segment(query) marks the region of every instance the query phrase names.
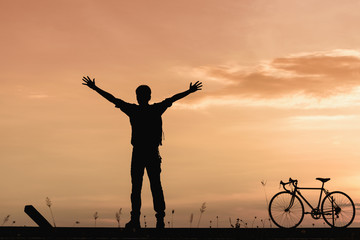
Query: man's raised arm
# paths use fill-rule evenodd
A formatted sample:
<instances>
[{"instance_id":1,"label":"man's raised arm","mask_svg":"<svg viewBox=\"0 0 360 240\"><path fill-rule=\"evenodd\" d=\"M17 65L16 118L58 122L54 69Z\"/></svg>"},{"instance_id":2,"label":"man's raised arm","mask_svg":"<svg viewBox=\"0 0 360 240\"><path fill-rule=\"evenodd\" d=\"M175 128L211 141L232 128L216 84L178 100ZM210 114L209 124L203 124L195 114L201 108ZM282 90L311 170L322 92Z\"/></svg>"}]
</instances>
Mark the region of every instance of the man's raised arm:
<instances>
[{"instance_id":1,"label":"man's raised arm","mask_svg":"<svg viewBox=\"0 0 360 240\"><path fill-rule=\"evenodd\" d=\"M81 79L85 82L81 84L85 85L94 90L106 99L111 102L115 104L120 100L116 98L111 94L101 89L95 85L95 77L92 81L91 79L88 75L87 77L83 77L83 79Z\"/></svg>"},{"instance_id":2,"label":"man's raised arm","mask_svg":"<svg viewBox=\"0 0 360 240\"><path fill-rule=\"evenodd\" d=\"M183 92L179 93L175 95L170 98L171 101L174 102L180 99L185 97L191 93L193 93L197 91L202 89L202 82L197 81L197 82L193 84L191 82L189 88L189 89Z\"/></svg>"}]
</instances>

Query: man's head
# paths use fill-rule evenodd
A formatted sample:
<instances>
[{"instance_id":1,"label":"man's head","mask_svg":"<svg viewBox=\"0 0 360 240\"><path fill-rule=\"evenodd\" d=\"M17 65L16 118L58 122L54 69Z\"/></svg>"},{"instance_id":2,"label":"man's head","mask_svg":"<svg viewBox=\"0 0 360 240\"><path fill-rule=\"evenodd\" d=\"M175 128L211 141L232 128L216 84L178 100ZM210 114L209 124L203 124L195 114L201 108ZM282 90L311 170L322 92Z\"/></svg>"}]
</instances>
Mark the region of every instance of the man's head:
<instances>
[{"instance_id":1,"label":"man's head","mask_svg":"<svg viewBox=\"0 0 360 240\"><path fill-rule=\"evenodd\" d=\"M138 100L139 105L147 105L149 101L151 98L151 90L149 86L145 85L140 85L136 90L137 102Z\"/></svg>"}]
</instances>

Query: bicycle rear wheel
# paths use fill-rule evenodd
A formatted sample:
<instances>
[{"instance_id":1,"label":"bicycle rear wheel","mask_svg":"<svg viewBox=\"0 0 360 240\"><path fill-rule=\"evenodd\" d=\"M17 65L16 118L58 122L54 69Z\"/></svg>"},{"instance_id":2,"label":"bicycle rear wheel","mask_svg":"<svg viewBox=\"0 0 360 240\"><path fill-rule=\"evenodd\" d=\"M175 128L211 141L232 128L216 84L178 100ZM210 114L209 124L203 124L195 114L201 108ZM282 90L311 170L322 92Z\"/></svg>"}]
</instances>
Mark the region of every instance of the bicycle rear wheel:
<instances>
[{"instance_id":1,"label":"bicycle rear wheel","mask_svg":"<svg viewBox=\"0 0 360 240\"><path fill-rule=\"evenodd\" d=\"M346 194L339 191L335 191L330 193L323 199L321 207L322 214L324 219L326 223L332 227L340 228L344 228L348 226L353 222L355 215L355 206L353 202L350 197Z\"/></svg>"},{"instance_id":2,"label":"bicycle rear wheel","mask_svg":"<svg viewBox=\"0 0 360 240\"><path fill-rule=\"evenodd\" d=\"M298 226L302 222L304 215L304 207L302 202L299 197L288 192L284 191L278 193L274 195L270 202L269 207L269 213L270 217L274 224L281 228L294 228Z\"/></svg>"}]
</instances>

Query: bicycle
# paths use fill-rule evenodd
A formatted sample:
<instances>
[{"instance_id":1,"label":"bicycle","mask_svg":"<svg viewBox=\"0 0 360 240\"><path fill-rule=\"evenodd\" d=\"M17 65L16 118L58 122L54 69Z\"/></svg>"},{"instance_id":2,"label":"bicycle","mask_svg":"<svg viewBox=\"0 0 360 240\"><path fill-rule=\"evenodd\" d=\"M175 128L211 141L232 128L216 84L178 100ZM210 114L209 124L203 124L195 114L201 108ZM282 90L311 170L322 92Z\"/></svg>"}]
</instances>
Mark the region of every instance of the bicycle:
<instances>
[{"instance_id":1,"label":"bicycle","mask_svg":"<svg viewBox=\"0 0 360 240\"><path fill-rule=\"evenodd\" d=\"M285 191L281 191L273 196L269 204L269 215L274 224L281 228L294 228L301 224L305 214L311 214L312 219L320 219L322 217L328 225L334 228L345 228L353 222L355 215L355 206L351 198L346 194L340 191L336 191L330 192L325 189L324 184L331 179L329 178L315 178L322 182L322 187L318 188L298 187L298 181L289 178L289 182L286 183L279 181ZM318 203L316 207L313 207L301 193L299 190L320 190L320 194ZM311 208L311 212L305 212L302 200ZM323 193L326 196L322 199ZM289 185L290 189L285 188ZM320 206L320 201L321 203L321 209Z\"/></svg>"}]
</instances>

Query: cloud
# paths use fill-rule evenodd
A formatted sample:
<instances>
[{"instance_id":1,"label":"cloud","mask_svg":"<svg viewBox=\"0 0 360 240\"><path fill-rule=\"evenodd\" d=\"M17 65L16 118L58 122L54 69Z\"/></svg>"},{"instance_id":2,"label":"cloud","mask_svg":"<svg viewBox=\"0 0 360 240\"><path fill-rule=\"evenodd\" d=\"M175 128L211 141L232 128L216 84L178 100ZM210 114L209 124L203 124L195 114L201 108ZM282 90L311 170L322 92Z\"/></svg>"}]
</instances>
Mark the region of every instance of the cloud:
<instances>
[{"instance_id":1,"label":"cloud","mask_svg":"<svg viewBox=\"0 0 360 240\"><path fill-rule=\"evenodd\" d=\"M324 98L336 95L350 92L355 88L360 86L360 52L353 50L332 50L334 51L323 52L303 53L275 59L260 63L256 66L252 67L234 66L202 66L193 71L200 73L207 79L219 82L225 85L222 89L214 93L214 95L227 96L232 95L244 97L269 98L277 98L289 95L303 94L312 97Z\"/></svg>"},{"instance_id":2,"label":"cloud","mask_svg":"<svg viewBox=\"0 0 360 240\"><path fill-rule=\"evenodd\" d=\"M360 51L356 50L352 50L337 49L330 51L323 51L304 53L300 53L261 62L254 66L244 66L236 64L229 64L218 66L203 66L191 69L188 73L198 79L203 79L206 88L207 83L213 82L217 84L216 90L208 91L206 96L198 107L212 105L216 102L221 105L236 105L269 106L314 108L314 104L321 108L325 108L333 104L337 106L354 104L358 105L360 100Z\"/></svg>"},{"instance_id":3,"label":"cloud","mask_svg":"<svg viewBox=\"0 0 360 240\"><path fill-rule=\"evenodd\" d=\"M238 95L231 95L227 96L218 94L210 94L201 98L196 102L191 102L191 103L184 101L176 103L175 107L179 109L189 109L193 110L204 109L215 106L245 107L266 107L284 109L334 109L348 107L360 106L360 88L358 87L350 94L342 94L331 96L325 98L313 97L300 94L289 95L276 98L273 97L269 98L264 98L254 97L254 98Z\"/></svg>"}]
</instances>

